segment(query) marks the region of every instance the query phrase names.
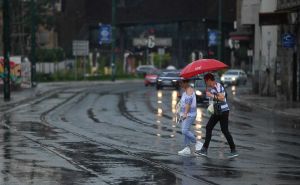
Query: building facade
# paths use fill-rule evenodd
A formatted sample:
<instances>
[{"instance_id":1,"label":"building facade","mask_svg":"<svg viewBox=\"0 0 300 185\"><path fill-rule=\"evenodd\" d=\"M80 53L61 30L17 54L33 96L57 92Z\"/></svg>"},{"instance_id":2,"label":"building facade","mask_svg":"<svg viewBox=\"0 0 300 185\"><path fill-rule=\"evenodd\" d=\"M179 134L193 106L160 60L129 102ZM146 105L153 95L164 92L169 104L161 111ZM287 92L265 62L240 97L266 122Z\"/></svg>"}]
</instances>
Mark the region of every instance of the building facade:
<instances>
[{"instance_id":1,"label":"building facade","mask_svg":"<svg viewBox=\"0 0 300 185\"><path fill-rule=\"evenodd\" d=\"M290 101L300 101L300 65L299 36L300 0L239 0L240 16L240 28L237 30L248 30L248 34L251 37L248 42L250 48L253 43L253 58L252 67L253 91L263 96L276 96L278 99ZM233 37L239 33L238 31L230 35ZM247 33L241 36L247 36Z\"/></svg>"},{"instance_id":2,"label":"building facade","mask_svg":"<svg viewBox=\"0 0 300 185\"><path fill-rule=\"evenodd\" d=\"M276 12L281 13L285 15L287 21L278 23L278 43L277 58L276 65L277 63L276 74L277 98L284 99L290 101L300 101L300 49L299 45L300 41L300 0L277 0L277 8ZM286 40L286 36L291 36L291 44Z\"/></svg>"},{"instance_id":3,"label":"building facade","mask_svg":"<svg viewBox=\"0 0 300 185\"><path fill-rule=\"evenodd\" d=\"M117 52L122 56L127 51L134 53L141 53L144 57L148 53L157 53L159 49L164 49L165 52L171 54L171 59L170 63L178 67L184 66L191 61L191 53L196 52L213 58L217 58L217 46L213 44L209 45L208 31L217 31L218 27L218 4L219 0L213 0L208 2L204 0L192 0L188 1L182 0L117 0L116 17L117 39L116 37ZM59 22L59 44L70 53L73 39L84 39L89 40L91 50L97 49L101 52L105 52L109 51L110 45L99 45L98 39L99 35L99 24L111 24L111 0L79 0L75 3L71 0L62 0L63 7ZM221 36L222 42L222 50L221 57L224 62L229 63L229 51L225 44L229 36L229 32L233 31L233 23L235 16L235 0L223 0L221 12L222 14L222 32ZM154 47L148 48L144 45L137 45L135 41L149 38L151 36L165 44L158 44ZM166 39L172 42L165 43ZM65 32L68 27L69 32Z\"/></svg>"}]
</instances>

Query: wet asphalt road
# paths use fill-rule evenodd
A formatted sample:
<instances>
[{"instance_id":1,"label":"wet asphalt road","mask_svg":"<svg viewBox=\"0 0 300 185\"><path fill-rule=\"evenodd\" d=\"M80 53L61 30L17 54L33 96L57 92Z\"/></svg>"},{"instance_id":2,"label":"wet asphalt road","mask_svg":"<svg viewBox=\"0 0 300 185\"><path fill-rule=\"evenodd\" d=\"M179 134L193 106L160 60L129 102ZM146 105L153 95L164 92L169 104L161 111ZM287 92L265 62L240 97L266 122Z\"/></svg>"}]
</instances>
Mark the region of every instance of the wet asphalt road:
<instances>
[{"instance_id":1,"label":"wet asphalt road","mask_svg":"<svg viewBox=\"0 0 300 185\"><path fill-rule=\"evenodd\" d=\"M209 184L247 184L251 185L260 184L299 184L300 178L300 121L274 115L263 111L235 105L231 103L230 128L240 156L230 160L226 158L229 148L219 126L215 127L209 151L209 158L191 156L187 157L178 156L177 151L183 148L183 138L179 126L175 122L175 105L177 101L177 91L170 89L158 91L151 87L146 88L140 83L128 83L124 84L103 85L73 88L67 88L51 92L42 97L1 111L0 148L0 184L15 185L23 184L44 185L64 184L68 185L125 184L131 185L138 184L184 185ZM205 136L205 126L209 116L206 112L204 106L199 106L196 122L193 127L198 139L203 140ZM247 87L240 87L237 91L241 90Z\"/></svg>"}]
</instances>

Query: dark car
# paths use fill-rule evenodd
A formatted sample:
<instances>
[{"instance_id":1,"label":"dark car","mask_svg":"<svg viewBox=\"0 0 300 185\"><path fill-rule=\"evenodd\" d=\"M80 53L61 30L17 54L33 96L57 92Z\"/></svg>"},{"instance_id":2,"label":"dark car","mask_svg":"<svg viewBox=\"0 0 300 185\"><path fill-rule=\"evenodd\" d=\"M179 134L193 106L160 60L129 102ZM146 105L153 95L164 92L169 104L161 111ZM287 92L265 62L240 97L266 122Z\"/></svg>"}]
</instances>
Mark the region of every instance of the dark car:
<instances>
[{"instance_id":1,"label":"dark car","mask_svg":"<svg viewBox=\"0 0 300 185\"><path fill-rule=\"evenodd\" d=\"M180 71L163 71L158 77L156 82L156 86L157 90L162 89L164 87L173 87L177 89L181 88L179 83L181 79L180 75Z\"/></svg>"},{"instance_id":2,"label":"dark car","mask_svg":"<svg viewBox=\"0 0 300 185\"><path fill-rule=\"evenodd\" d=\"M203 77L197 77L199 78L195 78L193 84L195 91L197 103L206 103L208 102L208 98L206 96L206 88L207 88Z\"/></svg>"},{"instance_id":3,"label":"dark car","mask_svg":"<svg viewBox=\"0 0 300 185\"><path fill-rule=\"evenodd\" d=\"M206 96L206 90L207 88L204 79L204 74L203 74L193 78L192 79L191 85L194 87L196 96L197 103L208 103L209 99ZM216 73L214 73L215 80L220 83L220 78L218 74Z\"/></svg>"}]
</instances>

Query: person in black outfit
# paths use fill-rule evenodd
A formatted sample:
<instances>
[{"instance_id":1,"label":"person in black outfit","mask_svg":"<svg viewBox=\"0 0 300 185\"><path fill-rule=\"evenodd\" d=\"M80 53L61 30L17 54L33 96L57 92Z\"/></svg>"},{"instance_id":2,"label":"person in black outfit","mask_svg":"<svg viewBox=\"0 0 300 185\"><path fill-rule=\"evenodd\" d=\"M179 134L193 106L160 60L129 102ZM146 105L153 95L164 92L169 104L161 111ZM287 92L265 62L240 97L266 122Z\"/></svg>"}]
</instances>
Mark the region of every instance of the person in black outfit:
<instances>
[{"instance_id":1,"label":"person in black outfit","mask_svg":"<svg viewBox=\"0 0 300 185\"><path fill-rule=\"evenodd\" d=\"M221 130L222 132L225 136L230 147L231 151L229 158L230 157L234 157L238 156L234 142L232 137L228 129L228 125L229 109L228 105L226 101L225 89L224 88L220 83L216 82L213 74L209 73L204 76L205 83L210 89L210 90L206 92L206 96L210 98L213 98L214 102L218 102L220 105L220 113L216 113L216 110L211 116L206 126L206 136L205 141L201 150L196 152L198 154L205 156L207 156L207 152L212 135L212 131L215 126L218 122L220 122Z\"/></svg>"}]
</instances>

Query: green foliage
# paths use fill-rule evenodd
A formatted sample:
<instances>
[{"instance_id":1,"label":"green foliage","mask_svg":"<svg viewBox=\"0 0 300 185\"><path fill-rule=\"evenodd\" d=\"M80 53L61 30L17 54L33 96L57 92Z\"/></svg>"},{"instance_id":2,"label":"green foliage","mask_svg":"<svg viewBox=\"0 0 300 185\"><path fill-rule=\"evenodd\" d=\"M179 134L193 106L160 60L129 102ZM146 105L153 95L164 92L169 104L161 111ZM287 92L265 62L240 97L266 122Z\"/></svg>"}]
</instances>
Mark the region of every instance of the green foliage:
<instances>
[{"instance_id":1,"label":"green foliage","mask_svg":"<svg viewBox=\"0 0 300 185\"><path fill-rule=\"evenodd\" d=\"M163 55L159 55L158 53L154 53L154 65L158 67L164 68L166 67L170 64L171 58L171 57L170 53L167 53Z\"/></svg>"},{"instance_id":2,"label":"green foliage","mask_svg":"<svg viewBox=\"0 0 300 185\"><path fill-rule=\"evenodd\" d=\"M55 62L60 61L64 59L64 53L63 49L59 48L54 48L52 49L37 49L36 52L36 58L38 62Z\"/></svg>"}]
</instances>

